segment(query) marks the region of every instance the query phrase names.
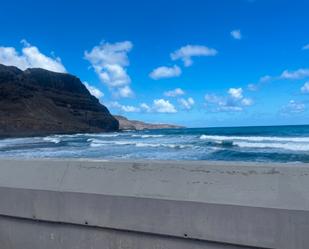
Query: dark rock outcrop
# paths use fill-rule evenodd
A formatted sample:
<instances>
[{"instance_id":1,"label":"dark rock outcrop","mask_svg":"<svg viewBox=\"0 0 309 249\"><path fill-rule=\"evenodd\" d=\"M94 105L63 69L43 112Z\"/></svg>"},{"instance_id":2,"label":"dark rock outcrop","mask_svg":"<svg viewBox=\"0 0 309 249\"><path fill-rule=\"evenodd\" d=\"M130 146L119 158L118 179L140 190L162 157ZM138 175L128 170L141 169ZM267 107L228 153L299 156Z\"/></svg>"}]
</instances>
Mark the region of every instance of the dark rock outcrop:
<instances>
[{"instance_id":1,"label":"dark rock outcrop","mask_svg":"<svg viewBox=\"0 0 309 249\"><path fill-rule=\"evenodd\" d=\"M93 96L88 91L78 78L69 74L57 73L37 68L22 71L15 67L0 65L0 137L25 136L32 136L50 134L60 134L86 132L99 132L116 131L119 127L119 123L110 113L106 107L99 103L99 101Z\"/></svg>"},{"instance_id":2,"label":"dark rock outcrop","mask_svg":"<svg viewBox=\"0 0 309 249\"><path fill-rule=\"evenodd\" d=\"M182 126L167 124L154 124L146 123L141 121L133 120L128 120L126 117L118 115L113 116L119 121L119 129L122 130L142 130L161 129L172 129L185 128Z\"/></svg>"}]
</instances>

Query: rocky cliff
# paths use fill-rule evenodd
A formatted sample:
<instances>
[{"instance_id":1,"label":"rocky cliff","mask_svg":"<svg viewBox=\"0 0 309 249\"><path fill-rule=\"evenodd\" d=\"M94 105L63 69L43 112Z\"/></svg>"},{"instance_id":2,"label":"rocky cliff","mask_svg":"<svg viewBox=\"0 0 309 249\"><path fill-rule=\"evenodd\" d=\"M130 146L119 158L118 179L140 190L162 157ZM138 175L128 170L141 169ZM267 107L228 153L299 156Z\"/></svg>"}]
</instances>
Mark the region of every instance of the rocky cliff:
<instances>
[{"instance_id":1,"label":"rocky cliff","mask_svg":"<svg viewBox=\"0 0 309 249\"><path fill-rule=\"evenodd\" d=\"M43 69L29 69L22 71L15 67L0 65L0 137L19 136L32 136L59 133L100 132L115 131L119 129L119 123L110 113L106 107L99 103L99 101L93 96L90 93L77 77L67 74L51 72Z\"/></svg>"},{"instance_id":2,"label":"rocky cliff","mask_svg":"<svg viewBox=\"0 0 309 249\"><path fill-rule=\"evenodd\" d=\"M122 130L138 130L157 129L166 129L185 128L182 126L167 124L152 124L139 121L135 120L128 120L126 117L118 115L113 116L119 121L119 129Z\"/></svg>"}]
</instances>

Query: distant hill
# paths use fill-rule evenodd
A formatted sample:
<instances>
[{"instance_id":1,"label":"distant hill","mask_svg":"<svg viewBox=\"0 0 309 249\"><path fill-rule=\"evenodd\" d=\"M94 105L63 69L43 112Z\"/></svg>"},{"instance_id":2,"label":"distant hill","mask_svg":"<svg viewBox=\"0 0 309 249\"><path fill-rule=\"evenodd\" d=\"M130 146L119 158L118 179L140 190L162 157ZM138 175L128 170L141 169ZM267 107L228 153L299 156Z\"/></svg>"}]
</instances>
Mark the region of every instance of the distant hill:
<instances>
[{"instance_id":1,"label":"distant hill","mask_svg":"<svg viewBox=\"0 0 309 249\"><path fill-rule=\"evenodd\" d=\"M156 129L160 129L179 128L185 128L182 126L167 124L152 124L134 120L128 120L126 117L118 115L113 116L119 121L119 129L122 130L139 130Z\"/></svg>"},{"instance_id":2,"label":"distant hill","mask_svg":"<svg viewBox=\"0 0 309 249\"><path fill-rule=\"evenodd\" d=\"M104 106L93 96L89 92L78 78L69 74L57 73L41 69L28 69L23 71L11 66L5 66L0 64L0 137L25 136L31 136L60 133L100 132L117 131L119 127L118 121L110 113L108 109Z\"/></svg>"}]
</instances>

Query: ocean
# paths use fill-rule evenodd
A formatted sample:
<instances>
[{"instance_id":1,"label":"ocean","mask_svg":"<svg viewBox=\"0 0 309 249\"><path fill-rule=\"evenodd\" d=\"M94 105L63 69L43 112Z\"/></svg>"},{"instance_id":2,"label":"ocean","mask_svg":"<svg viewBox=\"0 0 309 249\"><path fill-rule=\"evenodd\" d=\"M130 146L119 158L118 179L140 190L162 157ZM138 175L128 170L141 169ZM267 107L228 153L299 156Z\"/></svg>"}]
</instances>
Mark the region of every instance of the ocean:
<instances>
[{"instance_id":1,"label":"ocean","mask_svg":"<svg viewBox=\"0 0 309 249\"><path fill-rule=\"evenodd\" d=\"M240 127L218 128L193 128L139 131L130 131L111 133L83 134L65 135L54 135L42 137L14 138L0 140L0 158L80 158L103 159L118 159L122 160L133 159L176 160L213 160L236 161L265 162L304 162L309 163L309 125L301 126L272 126Z\"/></svg>"}]
</instances>

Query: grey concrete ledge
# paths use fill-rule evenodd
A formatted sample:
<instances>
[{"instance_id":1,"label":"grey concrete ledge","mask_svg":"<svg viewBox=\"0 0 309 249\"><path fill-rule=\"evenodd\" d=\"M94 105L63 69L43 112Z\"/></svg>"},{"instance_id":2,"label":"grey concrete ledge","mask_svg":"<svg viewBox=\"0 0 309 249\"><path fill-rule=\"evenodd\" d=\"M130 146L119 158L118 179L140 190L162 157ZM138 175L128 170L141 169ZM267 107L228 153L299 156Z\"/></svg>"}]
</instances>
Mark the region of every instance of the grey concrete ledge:
<instances>
[{"instance_id":1,"label":"grey concrete ledge","mask_svg":"<svg viewBox=\"0 0 309 249\"><path fill-rule=\"evenodd\" d=\"M140 161L122 162L71 160L0 160L0 216L62 224L70 224L86 231L92 227L145 234L197 241L213 242L238 246L288 249L309 248L309 219L309 165L285 165L275 164L269 165L234 163L233 164L209 162L146 162ZM1 233L6 232L0 229L0 243L4 242Z\"/></svg>"}]
</instances>

